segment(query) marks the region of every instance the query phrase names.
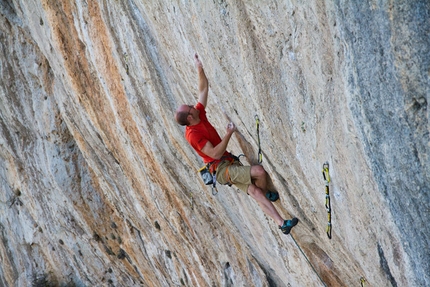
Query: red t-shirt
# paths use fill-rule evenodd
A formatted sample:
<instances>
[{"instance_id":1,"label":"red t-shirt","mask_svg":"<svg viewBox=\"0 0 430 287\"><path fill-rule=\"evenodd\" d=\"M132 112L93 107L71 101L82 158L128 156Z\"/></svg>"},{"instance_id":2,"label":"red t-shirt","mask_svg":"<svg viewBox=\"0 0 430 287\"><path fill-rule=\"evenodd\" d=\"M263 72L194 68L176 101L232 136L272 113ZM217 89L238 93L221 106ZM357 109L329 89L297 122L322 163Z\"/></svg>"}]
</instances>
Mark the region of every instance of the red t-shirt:
<instances>
[{"instance_id":1,"label":"red t-shirt","mask_svg":"<svg viewBox=\"0 0 430 287\"><path fill-rule=\"evenodd\" d=\"M185 132L185 138L196 151L202 158L205 163L208 163L214 161L214 159L201 152L201 150L206 144L209 141L214 147L218 145L222 140L217 132L213 126L209 122L206 115L205 107L199 102L195 108L200 111L199 117L200 119L200 123L196 125L191 126L187 126ZM224 155L230 154L226 151Z\"/></svg>"}]
</instances>

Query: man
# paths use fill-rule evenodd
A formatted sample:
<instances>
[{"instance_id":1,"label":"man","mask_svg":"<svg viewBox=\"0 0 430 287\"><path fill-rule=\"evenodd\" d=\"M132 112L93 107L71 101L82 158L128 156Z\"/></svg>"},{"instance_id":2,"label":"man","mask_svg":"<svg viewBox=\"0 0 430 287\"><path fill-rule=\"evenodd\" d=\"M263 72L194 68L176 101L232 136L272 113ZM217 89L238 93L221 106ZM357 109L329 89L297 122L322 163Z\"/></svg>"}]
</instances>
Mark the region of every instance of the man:
<instances>
[{"instance_id":1,"label":"man","mask_svg":"<svg viewBox=\"0 0 430 287\"><path fill-rule=\"evenodd\" d=\"M276 222L283 233L288 234L293 226L298 223L298 219L285 220L281 217L273 204L269 199L274 193L267 191L267 173L261 165L243 166L227 152L227 146L232 135L236 130L235 124L231 123L227 126L225 137L221 138L215 129L207 120L205 108L207 104L208 92L208 81L204 72L202 64L196 53L194 58L199 80L198 88L199 94L199 99L196 106L188 105L181 105L177 110L175 116L176 121L180 124L186 126L185 136L187 140L200 156L206 164L210 163L211 173L216 172L216 179L221 184L233 184L237 187L251 196L258 203L262 210Z\"/></svg>"}]
</instances>

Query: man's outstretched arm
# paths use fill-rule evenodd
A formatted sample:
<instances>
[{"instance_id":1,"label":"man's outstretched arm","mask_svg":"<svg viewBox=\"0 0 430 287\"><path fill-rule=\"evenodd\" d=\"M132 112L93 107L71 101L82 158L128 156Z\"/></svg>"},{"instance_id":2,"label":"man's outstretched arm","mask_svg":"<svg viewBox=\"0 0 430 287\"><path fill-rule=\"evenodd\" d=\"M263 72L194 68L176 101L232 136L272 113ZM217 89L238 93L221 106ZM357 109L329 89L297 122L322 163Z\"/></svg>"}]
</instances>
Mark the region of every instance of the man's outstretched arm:
<instances>
[{"instance_id":1,"label":"man's outstretched arm","mask_svg":"<svg viewBox=\"0 0 430 287\"><path fill-rule=\"evenodd\" d=\"M207 104L208 92L209 87L208 86L208 81L204 71L203 66L199 58L198 57L197 52L194 56L196 66L198 73L199 82L198 86L199 96L199 101L205 108Z\"/></svg>"}]
</instances>

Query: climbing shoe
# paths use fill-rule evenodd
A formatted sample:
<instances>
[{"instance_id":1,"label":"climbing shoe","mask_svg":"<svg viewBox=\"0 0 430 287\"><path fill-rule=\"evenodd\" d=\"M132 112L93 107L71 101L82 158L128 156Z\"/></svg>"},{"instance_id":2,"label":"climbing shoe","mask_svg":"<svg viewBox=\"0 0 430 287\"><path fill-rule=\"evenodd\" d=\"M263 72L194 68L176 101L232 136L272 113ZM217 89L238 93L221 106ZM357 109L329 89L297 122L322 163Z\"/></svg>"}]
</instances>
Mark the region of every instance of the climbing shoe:
<instances>
[{"instance_id":1,"label":"climbing shoe","mask_svg":"<svg viewBox=\"0 0 430 287\"><path fill-rule=\"evenodd\" d=\"M290 220L285 220L283 225L279 227L284 234L289 234L292 228L293 227L298 224L298 220L297 218L293 218Z\"/></svg>"},{"instance_id":2,"label":"climbing shoe","mask_svg":"<svg viewBox=\"0 0 430 287\"><path fill-rule=\"evenodd\" d=\"M279 194L275 192L269 191L268 191L265 196L266 196L266 198L273 202L277 201L279 198Z\"/></svg>"}]
</instances>

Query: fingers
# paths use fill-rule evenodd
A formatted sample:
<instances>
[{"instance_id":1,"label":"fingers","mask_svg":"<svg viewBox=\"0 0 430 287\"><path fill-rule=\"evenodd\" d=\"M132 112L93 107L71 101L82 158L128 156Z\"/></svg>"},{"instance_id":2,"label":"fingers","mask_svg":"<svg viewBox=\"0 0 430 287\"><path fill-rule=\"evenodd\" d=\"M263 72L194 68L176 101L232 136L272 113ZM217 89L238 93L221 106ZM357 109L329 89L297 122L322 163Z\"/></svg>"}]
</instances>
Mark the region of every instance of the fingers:
<instances>
[{"instance_id":1,"label":"fingers","mask_svg":"<svg viewBox=\"0 0 430 287\"><path fill-rule=\"evenodd\" d=\"M237 128L233 122L230 122L227 127L227 131L232 132L236 131L237 129Z\"/></svg>"},{"instance_id":2,"label":"fingers","mask_svg":"<svg viewBox=\"0 0 430 287\"><path fill-rule=\"evenodd\" d=\"M203 67L203 66L199 58L197 53L195 53L194 58L195 64L198 69L204 68Z\"/></svg>"},{"instance_id":3,"label":"fingers","mask_svg":"<svg viewBox=\"0 0 430 287\"><path fill-rule=\"evenodd\" d=\"M194 58L195 62L199 64L201 64L201 62L199 58L197 53L195 53Z\"/></svg>"}]
</instances>

